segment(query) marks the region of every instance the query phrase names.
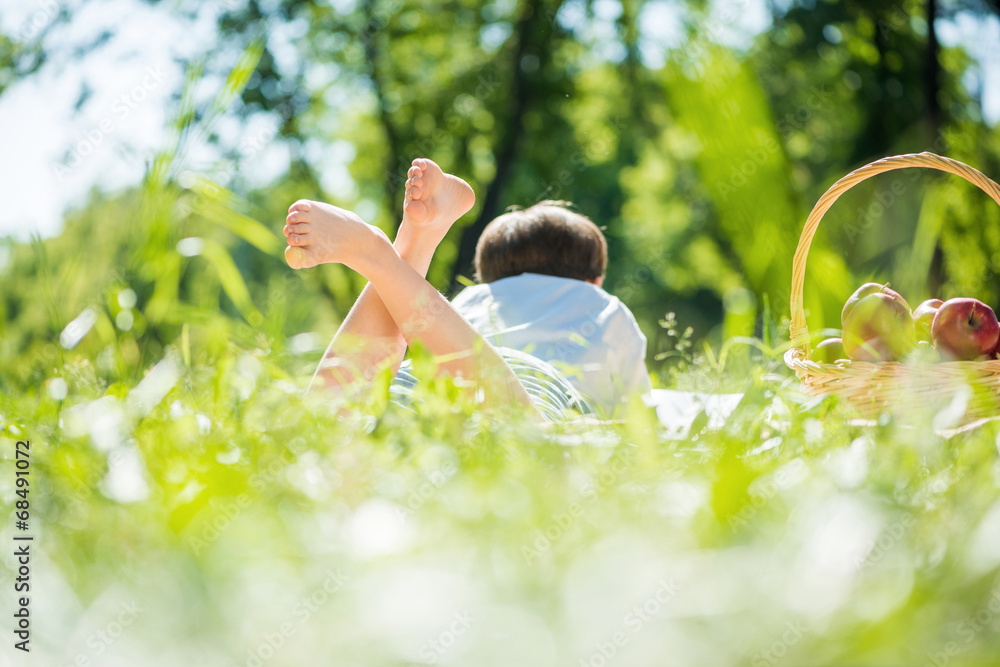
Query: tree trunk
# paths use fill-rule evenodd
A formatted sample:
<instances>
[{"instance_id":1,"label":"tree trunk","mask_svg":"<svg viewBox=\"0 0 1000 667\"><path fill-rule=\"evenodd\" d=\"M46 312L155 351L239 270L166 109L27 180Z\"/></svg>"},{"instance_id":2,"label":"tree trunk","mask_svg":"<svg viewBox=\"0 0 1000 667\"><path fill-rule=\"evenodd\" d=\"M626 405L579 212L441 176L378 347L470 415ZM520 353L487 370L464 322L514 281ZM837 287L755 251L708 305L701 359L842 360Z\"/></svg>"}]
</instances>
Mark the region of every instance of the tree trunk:
<instances>
[{"instance_id":1,"label":"tree trunk","mask_svg":"<svg viewBox=\"0 0 1000 667\"><path fill-rule=\"evenodd\" d=\"M940 139L941 125L941 112L939 100L940 78L939 44L936 32L935 20L937 13L937 0L927 0L926 8L927 32L927 49L924 76L924 82L927 110L928 127L932 147ZM943 255L939 237L936 241L930 264L928 268L928 286L932 294L939 293L943 281L944 271Z\"/></svg>"},{"instance_id":2,"label":"tree trunk","mask_svg":"<svg viewBox=\"0 0 1000 667\"><path fill-rule=\"evenodd\" d=\"M398 135L386 106L384 96L384 88L378 61L379 55L375 42L376 33L386 27L382 18L375 13L374 0L364 0L363 11L367 21L361 36L370 76L379 107L379 118L385 134L387 146L387 155L385 159L385 185L386 199L385 204L393 220L398 221L402 215L402 198L400 194L400 186L405 180L405 174L398 174L401 149Z\"/></svg>"},{"instance_id":3,"label":"tree trunk","mask_svg":"<svg viewBox=\"0 0 1000 667\"><path fill-rule=\"evenodd\" d=\"M924 76L928 118L932 135L936 141L940 133L941 111L938 96L940 88L940 77L939 44L936 33L935 20L937 13L937 0L927 0L926 9L927 28L928 32L927 51Z\"/></svg>"},{"instance_id":4,"label":"tree trunk","mask_svg":"<svg viewBox=\"0 0 1000 667\"><path fill-rule=\"evenodd\" d=\"M518 143L523 133L523 117L531 98L527 76L520 65L526 53L530 33L534 25L535 13L534 3L527 2L515 31L516 42L511 59L512 77L510 92L510 110L505 121L506 129L495 151L496 170L494 179L487 188L480 214L474 222L463 230L456 259L453 265L449 292L454 292L459 286L458 275L471 274L477 242L485 226L501 212L500 197L507 184L516 156Z\"/></svg>"}]
</instances>

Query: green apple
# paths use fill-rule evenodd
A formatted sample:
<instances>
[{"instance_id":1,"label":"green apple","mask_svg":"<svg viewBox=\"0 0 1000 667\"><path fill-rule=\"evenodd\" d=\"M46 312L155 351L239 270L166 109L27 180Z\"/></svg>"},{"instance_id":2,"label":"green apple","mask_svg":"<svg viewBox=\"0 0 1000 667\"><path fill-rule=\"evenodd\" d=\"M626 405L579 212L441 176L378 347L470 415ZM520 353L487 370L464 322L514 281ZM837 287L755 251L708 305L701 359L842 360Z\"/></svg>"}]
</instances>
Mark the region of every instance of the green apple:
<instances>
[{"instance_id":1,"label":"green apple","mask_svg":"<svg viewBox=\"0 0 1000 667\"><path fill-rule=\"evenodd\" d=\"M919 341L932 342L932 337L931 328L934 317L940 307L944 302L939 299L930 299L921 303L913 312L916 336Z\"/></svg>"},{"instance_id":2,"label":"green apple","mask_svg":"<svg viewBox=\"0 0 1000 667\"><path fill-rule=\"evenodd\" d=\"M846 302L842 311L842 326L845 324L850 313L859 302L862 299L872 294L879 293L884 293L889 295L898 301L909 311L910 307L906 301L900 294L889 288L888 283L883 284L869 282L858 288Z\"/></svg>"},{"instance_id":3,"label":"green apple","mask_svg":"<svg viewBox=\"0 0 1000 667\"><path fill-rule=\"evenodd\" d=\"M896 295L878 289L857 300L848 311L844 320L842 337L845 351L851 359L867 361L890 361L902 359L913 349L916 341L913 318L906 302Z\"/></svg>"},{"instance_id":4,"label":"green apple","mask_svg":"<svg viewBox=\"0 0 1000 667\"><path fill-rule=\"evenodd\" d=\"M813 350L811 355L811 359L816 362L833 364L838 360L849 358L844 349L842 339L836 337L826 339L820 342Z\"/></svg>"}]
</instances>

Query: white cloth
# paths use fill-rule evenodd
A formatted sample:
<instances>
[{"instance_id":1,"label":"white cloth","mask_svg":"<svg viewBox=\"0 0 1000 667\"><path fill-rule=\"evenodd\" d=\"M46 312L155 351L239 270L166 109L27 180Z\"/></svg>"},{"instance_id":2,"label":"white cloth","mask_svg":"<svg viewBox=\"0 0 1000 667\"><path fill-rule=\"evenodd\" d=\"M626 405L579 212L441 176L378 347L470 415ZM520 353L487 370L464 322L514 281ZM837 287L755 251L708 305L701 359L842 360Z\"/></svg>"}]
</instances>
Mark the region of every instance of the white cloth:
<instances>
[{"instance_id":1,"label":"white cloth","mask_svg":"<svg viewBox=\"0 0 1000 667\"><path fill-rule=\"evenodd\" d=\"M645 362L647 342L632 314L622 302L599 287L584 281L529 273L466 288L451 302L480 334L495 345L520 350L549 363L565 374L573 386L595 407L609 415L632 393L647 394L652 390Z\"/></svg>"},{"instance_id":2,"label":"white cloth","mask_svg":"<svg viewBox=\"0 0 1000 667\"><path fill-rule=\"evenodd\" d=\"M666 428L666 438L682 440L698 434L691 432L703 413L704 419L698 429L705 428L712 430L721 429L742 400L744 394L709 394L660 389L654 389L646 400L647 405L655 408L659 420Z\"/></svg>"}]
</instances>

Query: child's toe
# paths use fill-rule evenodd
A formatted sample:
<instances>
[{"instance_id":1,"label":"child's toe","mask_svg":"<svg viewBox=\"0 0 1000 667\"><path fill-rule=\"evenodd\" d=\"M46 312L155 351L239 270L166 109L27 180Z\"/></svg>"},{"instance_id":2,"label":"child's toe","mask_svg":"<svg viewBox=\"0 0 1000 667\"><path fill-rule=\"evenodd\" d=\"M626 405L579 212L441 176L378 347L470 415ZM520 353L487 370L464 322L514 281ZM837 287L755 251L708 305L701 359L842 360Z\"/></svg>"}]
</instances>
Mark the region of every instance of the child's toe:
<instances>
[{"instance_id":1,"label":"child's toe","mask_svg":"<svg viewBox=\"0 0 1000 667\"><path fill-rule=\"evenodd\" d=\"M413 186L407 190L407 196L412 200L419 200L422 196L422 189L418 186Z\"/></svg>"},{"instance_id":2,"label":"child's toe","mask_svg":"<svg viewBox=\"0 0 1000 667\"><path fill-rule=\"evenodd\" d=\"M417 223L422 223L427 219L428 213L426 206L422 201L410 200L404 203L404 213Z\"/></svg>"},{"instance_id":3,"label":"child's toe","mask_svg":"<svg viewBox=\"0 0 1000 667\"><path fill-rule=\"evenodd\" d=\"M296 246L303 246L308 245L308 235L304 234L296 233L292 233L288 235L288 241L289 245Z\"/></svg>"},{"instance_id":4,"label":"child's toe","mask_svg":"<svg viewBox=\"0 0 1000 667\"><path fill-rule=\"evenodd\" d=\"M305 253L301 248L288 246L285 250L284 254L286 261L291 268L296 269L305 268Z\"/></svg>"},{"instance_id":5,"label":"child's toe","mask_svg":"<svg viewBox=\"0 0 1000 667\"><path fill-rule=\"evenodd\" d=\"M417 176L422 172L419 166L413 165L407 172L407 176L410 178Z\"/></svg>"},{"instance_id":6,"label":"child's toe","mask_svg":"<svg viewBox=\"0 0 1000 667\"><path fill-rule=\"evenodd\" d=\"M307 211L311 210L312 204L309 200L301 199L292 204L289 208L289 213L296 211L309 212Z\"/></svg>"},{"instance_id":7,"label":"child's toe","mask_svg":"<svg viewBox=\"0 0 1000 667\"><path fill-rule=\"evenodd\" d=\"M295 224L308 222L312 219L306 211L297 210L289 213L286 219L286 224Z\"/></svg>"}]
</instances>

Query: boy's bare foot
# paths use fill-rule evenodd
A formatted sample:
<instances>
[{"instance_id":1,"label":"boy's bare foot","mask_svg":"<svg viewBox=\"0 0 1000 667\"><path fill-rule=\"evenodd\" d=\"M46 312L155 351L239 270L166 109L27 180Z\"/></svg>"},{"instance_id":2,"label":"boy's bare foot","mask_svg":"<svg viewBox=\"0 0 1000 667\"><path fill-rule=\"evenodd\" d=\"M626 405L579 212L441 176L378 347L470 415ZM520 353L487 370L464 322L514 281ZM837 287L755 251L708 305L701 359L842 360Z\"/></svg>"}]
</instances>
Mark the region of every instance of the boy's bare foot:
<instances>
[{"instance_id":1,"label":"boy's bare foot","mask_svg":"<svg viewBox=\"0 0 1000 667\"><path fill-rule=\"evenodd\" d=\"M430 238L437 244L442 240L454 222L471 209L475 202L475 194L470 185L458 177L444 173L438 165L429 159L420 158L414 160L407 174L404 214L400 229L401 233Z\"/></svg>"},{"instance_id":2,"label":"boy's bare foot","mask_svg":"<svg viewBox=\"0 0 1000 667\"><path fill-rule=\"evenodd\" d=\"M286 261L292 269L308 268L324 263L342 263L358 271L358 265L379 242L389 244L388 238L380 229L364 222L354 213L326 203L300 199L290 207L283 232L287 238L289 246L285 251Z\"/></svg>"}]
</instances>

